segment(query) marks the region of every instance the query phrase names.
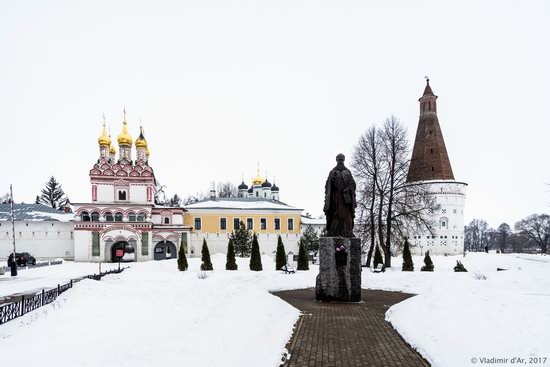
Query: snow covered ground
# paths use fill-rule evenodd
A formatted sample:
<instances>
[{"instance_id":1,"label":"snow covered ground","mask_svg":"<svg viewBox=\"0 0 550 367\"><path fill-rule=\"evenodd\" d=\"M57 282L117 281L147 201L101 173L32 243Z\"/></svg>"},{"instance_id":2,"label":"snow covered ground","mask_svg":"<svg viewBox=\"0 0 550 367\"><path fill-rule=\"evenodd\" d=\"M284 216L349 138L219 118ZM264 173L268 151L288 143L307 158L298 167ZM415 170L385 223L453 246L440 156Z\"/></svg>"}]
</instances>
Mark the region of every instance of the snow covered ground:
<instances>
[{"instance_id":1,"label":"snow covered ground","mask_svg":"<svg viewBox=\"0 0 550 367\"><path fill-rule=\"evenodd\" d=\"M75 263L71 261L66 261L61 265L53 265L44 267L27 269L19 268L17 277L11 277L9 269L4 276L0 276L0 297L8 296L17 293L33 293L45 289L57 287L58 284L64 284L73 279L92 274L99 273L99 265L96 263ZM118 264L112 264L102 264L101 271L105 271L118 268Z\"/></svg>"},{"instance_id":2,"label":"snow covered ground","mask_svg":"<svg viewBox=\"0 0 550 367\"><path fill-rule=\"evenodd\" d=\"M85 280L60 296L57 301L0 327L0 349L4 363L20 361L21 353L39 356L43 366L225 366L277 366L300 312L267 291L313 287L318 268L312 265L310 271L287 275L272 270L274 265L270 257L263 257L264 272L249 272L247 259L237 259L240 271L232 272L224 271L225 257L217 254L213 259L214 271L208 273L206 279L199 279L199 259L189 259L190 269L186 272L177 272L175 261L136 263L122 274L107 276L100 282ZM471 366L474 357L480 366L483 358L509 358L508 363L492 364L500 366L513 365L511 358L550 357L550 257L527 255L469 254L465 257L433 257L435 273L418 272L423 262L421 257L414 257L416 272L398 272L401 259L393 259L396 268L381 274L374 274L365 269L362 283L368 288L402 291L419 294L390 308L386 317L406 340L435 366ZM55 267L28 270L19 274L37 279L18 280L20 286L38 286L41 279L56 286L58 279L97 272L97 264L68 263ZM454 273L452 269L458 259L462 260L469 273ZM4 293L4 285L8 283L5 276L0 278L0 292ZM550 366L550 360L537 365ZM496 267L509 269L497 273Z\"/></svg>"},{"instance_id":3,"label":"snow covered ground","mask_svg":"<svg viewBox=\"0 0 550 367\"><path fill-rule=\"evenodd\" d=\"M410 345L416 348L433 366L455 367L489 364L492 358L502 359L501 363L491 363L500 366L514 366L521 364L514 357L524 359L525 364L550 367L550 256L518 255L505 255L474 253L466 256L442 257L432 257L436 271L432 273L418 271L423 263L421 257L414 257L415 273L391 271L380 277L374 274L366 277L369 288L403 291L420 294L390 308L385 316ZM453 269L457 259L462 261L469 273L454 273ZM509 269L506 271L497 271L497 267ZM401 260L394 261L397 265Z\"/></svg>"}]
</instances>

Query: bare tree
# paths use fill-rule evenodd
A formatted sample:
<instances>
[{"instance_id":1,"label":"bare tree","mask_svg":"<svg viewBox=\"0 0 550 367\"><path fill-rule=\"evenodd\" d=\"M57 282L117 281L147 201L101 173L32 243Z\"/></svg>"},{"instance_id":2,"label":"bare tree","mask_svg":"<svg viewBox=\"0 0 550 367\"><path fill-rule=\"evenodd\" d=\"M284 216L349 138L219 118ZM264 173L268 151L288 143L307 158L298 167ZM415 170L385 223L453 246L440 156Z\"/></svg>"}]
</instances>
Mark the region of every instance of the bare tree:
<instances>
[{"instance_id":1,"label":"bare tree","mask_svg":"<svg viewBox=\"0 0 550 367\"><path fill-rule=\"evenodd\" d=\"M523 234L527 236L529 239L531 241L539 247L542 253L547 253L548 247L550 240L550 216L546 214L533 214L520 221L515 224L515 228Z\"/></svg>"},{"instance_id":2,"label":"bare tree","mask_svg":"<svg viewBox=\"0 0 550 367\"><path fill-rule=\"evenodd\" d=\"M407 237L411 230L432 230L432 219L430 213L438 208L434 195L429 194L427 185L408 184L406 180L409 164L408 156L409 152L408 141L406 137L406 131L398 119L392 116L386 120L382 128L372 127L361 136L353 151L352 164L358 185L357 193L358 203L357 230L362 240L369 243L369 250L367 254L367 265L369 265L376 243L383 249L385 267L391 267L391 256L394 250L398 249L403 239Z\"/></svg>"},{"instance_id":3,"label":"bare tree","mask_svg":"<svg viewBox=\"0 0 550 367\"><path fill-rule=\"evenodd\" d=\"M376 217L375 208L377 200L377 189L378 173L380 169L381 161L379 157L381 157L379 137L376 126L371 126L360 138L353 151L352 158L352 165L356 177L357 187L358 221L356 228L364 244L369 244L367 256L366 265L369 268L375 246L376 236Z\"/></svg>"},{"instance_id":4,"label":"bare tree","mask_svg":"<svg viewBox=\"0 0 550 367\"><path fill-rule=\"evenodd\" d=\"M498 246L500 250L501 253L504 253L508 243L510 237L512 233L510 226L506 223L501 223L503 224L500 224L497 230L498 234Z\"/></svg>"},{"instance_id":5,"label":"bare tree","mask_svg":"<svg viewBox=\"0 0 550 367\"><path fill-rule=\"evenodd\" d=\"M471 242L469 250L472 251L483 251L485 247L488 243L488 225L485 220L477 219L473 219L468 226L468 230L470 231L471 235Z\"/></svg>"},{"instance_id":6,"label":"bare tree","mask_svg":"<svg viewBox=\"0 0 550 367\"><path fill-rule=\"evenodd\" d=\"M238 187L229 181L224 181L226 182L219 182L215 185L217 193L217 195L221 198L234 198L238 196Z\"/></svg>"}]
</instances>

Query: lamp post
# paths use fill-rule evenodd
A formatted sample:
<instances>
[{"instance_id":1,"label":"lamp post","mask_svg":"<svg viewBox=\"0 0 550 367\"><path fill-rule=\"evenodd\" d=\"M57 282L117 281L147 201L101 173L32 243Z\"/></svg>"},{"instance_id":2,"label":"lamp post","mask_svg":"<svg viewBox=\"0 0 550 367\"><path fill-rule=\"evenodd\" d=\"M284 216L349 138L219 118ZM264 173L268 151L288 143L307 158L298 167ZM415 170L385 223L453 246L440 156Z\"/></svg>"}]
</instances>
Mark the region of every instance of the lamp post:
<instances>
[{"instance_id":1,"label":"lamp post","mask_svg":"<svg viewBox=\"0 0 550 367\"><path fill-rule=\"evenodd\" d=\"M14 207L13 193L12 186L10 183L10 194L11 212L12 226L13 248L13 260L10 267L11 272L11 276L17 276L17 267L16 252L15 231Z\"/></svg>"}]
</instances>

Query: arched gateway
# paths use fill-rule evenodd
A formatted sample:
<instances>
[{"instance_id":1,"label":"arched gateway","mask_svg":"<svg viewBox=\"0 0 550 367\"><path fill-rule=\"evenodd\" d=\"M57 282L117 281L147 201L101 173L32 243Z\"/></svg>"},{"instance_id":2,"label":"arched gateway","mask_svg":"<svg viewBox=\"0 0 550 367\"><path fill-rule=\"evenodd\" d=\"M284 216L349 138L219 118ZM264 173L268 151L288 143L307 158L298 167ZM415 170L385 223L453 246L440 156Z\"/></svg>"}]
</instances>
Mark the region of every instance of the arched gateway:
<instances>
[{"instance_id":1,"label":"arched gateway","mask_svg":"<svg viewBox=\"0 0 550 367\"><path fill-rule=\"evenodd\" d=\"M170 241L161 241L163 242L159 242L155 245L154 252L154 260L164 260L174 258L178 257L177 256L177 251L176 247L174 243Z\"/></svg>"}]
</instances>

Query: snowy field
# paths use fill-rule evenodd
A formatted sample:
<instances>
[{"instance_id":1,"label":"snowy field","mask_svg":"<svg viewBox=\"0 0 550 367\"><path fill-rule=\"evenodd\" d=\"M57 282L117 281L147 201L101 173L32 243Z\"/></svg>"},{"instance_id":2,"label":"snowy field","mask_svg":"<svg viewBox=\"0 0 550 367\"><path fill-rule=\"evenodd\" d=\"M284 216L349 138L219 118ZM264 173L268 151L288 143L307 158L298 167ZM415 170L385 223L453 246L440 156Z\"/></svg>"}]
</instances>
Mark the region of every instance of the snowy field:
<instances>
[{"instance_id":1,"label":"snowy field","mask_svg":"<svg viewBox=\"0 0 550 367\"><path fill-rule=\"evenodd\" d=\"M190 269L186 272L177 272L175 260L131 264L132 268L118 275L107 276L100 282L85 280L60 296L57 301L0 327L0 348L3 361L7 365L21 361L21 354L40 356L41 366L54 366L277 366L299 314L298 310L272 295L268 291L313 287L318 267L312 265L310 271L287 275L272 270L274 265L270 257L263 257L264 272L249 272L247 259L237 259L240 271L232 272L224 271L225 257L217 254L213 258L214 270L204 279L199 279L199 259L190 259ZM419 294L392 307L385 316L408 342L435 366L472 366L475 357L478 365L483 365L482 358L509 358L509 363L492 364L500 366L515 365L510 358L521 357L528 363L530 357L550 357L550 257L526 255L469 254L465 257L433 257L435 273L418 272L423 262L421 257L415 257L415 272L409 273L393 270L376 275L364 269L363 284L368 288L402 291ZM68 262L63 265L22 271L19 286L28 288L40 287L40 281L54 285L61 279L97 272L97 264L73 263ZM461 259L469 272L456 274L452 271L457 259ZM0 280L0 290L5 294L4 285L17 288L17 284L2 276ZM401 259L393 259L394 266L400 265ZM509 269L497 273L496 267ZM541 366L550 366L547 359Z\"/></svg>"},{"instance_id":2,"label":"snowy field","mask_svg":"<svg viewBox=\"0 0 550 367\"><path fill-rule=\"evenodd\" d=\"M73 279L92 274L99 273L99 265L96 263L75 263L71 261L66 261L61 265L55 265L37 268L25 269L19 268L17 277L11 277L9 269L4 276L0 276L0 297L8 296L17 293L34 293L44 289L55 288L59 284L64 284ZM118 268L118 264L102 264L101 271L105 271ZM125 264L120 265L125 267Z\"/></svg>"}]
</instances>

